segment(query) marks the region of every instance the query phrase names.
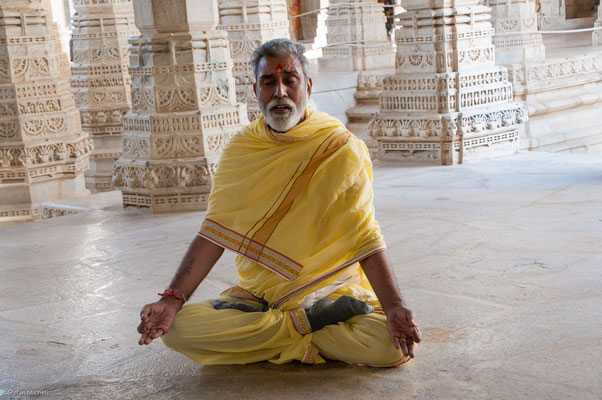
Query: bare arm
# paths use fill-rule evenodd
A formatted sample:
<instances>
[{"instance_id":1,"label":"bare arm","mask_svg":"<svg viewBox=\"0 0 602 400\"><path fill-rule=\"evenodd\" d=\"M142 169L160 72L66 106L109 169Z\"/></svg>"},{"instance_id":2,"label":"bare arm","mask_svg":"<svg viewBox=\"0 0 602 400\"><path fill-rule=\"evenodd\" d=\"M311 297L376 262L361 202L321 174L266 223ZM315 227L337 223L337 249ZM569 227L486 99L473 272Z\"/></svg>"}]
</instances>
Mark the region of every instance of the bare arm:
<instances>
[{"instance_id":1,"label":"bare arm","mask_svg":"<svg viewBox=\"0 0 602 400\"><path fill-rule=\"evenodd\" d=\"M208 274L223 253L223 248L204 238L196 236L191 243L183 259L179 268L169 286L170 289L177 289L188 299Z\"/></svg>"},{"instance_id":2,"label":"bare arm","mask_svg":"<svg viewBox=\"0 0 602 400\"><path fill-rule=\"evenodd\" d=\"M387 251L383 251L372 255L360 261L362 267L380 302L387 317L387 325L395 347L402 349L404 356L408 355L414 358L414 343L420 342L421 337L419 329L413 319L413 312L405 306L397 285L388 257Z\"/></svg>"},{"instance_id":3,"label":"bare arm","mask_svg":"<svg viewBox=\"0 0 602 400\"><path fill-rule=\"evenodd\" d=\"M185 256L169 287L171 289L177 289L188 299L208 274L223 253L223 248L197 235L191 243ZM176 314L182 308L182 303L178 300L164 295L159 301L144 306L140 314L142 321L138 327L138 332L142 335L138 344L148 344L163 334L167 333L173 322Z\"/></svg>"}]
</instances>

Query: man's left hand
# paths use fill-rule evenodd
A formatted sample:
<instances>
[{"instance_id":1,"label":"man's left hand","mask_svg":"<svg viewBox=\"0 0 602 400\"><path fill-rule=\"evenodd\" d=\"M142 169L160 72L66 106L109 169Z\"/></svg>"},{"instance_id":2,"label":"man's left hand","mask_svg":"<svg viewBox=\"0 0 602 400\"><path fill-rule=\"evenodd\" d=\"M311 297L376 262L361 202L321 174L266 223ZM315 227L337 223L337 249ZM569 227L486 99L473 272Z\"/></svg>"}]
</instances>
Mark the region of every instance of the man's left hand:
<instances>
[{"instance_id":1,"label":"man's left hand","mask_svg":"<svg viewBox=\"0 0 602 400\"><path fill-rule=\"evenodd\" d=\"M404 356L408 356L414 359L414 343L419 343L421 339L420 331L413 319L413 312L409 309L403 306L395 306L386 311L387 321L387 326L395 347L397 349L401 348Z\"/></svg>"}]
</instances>

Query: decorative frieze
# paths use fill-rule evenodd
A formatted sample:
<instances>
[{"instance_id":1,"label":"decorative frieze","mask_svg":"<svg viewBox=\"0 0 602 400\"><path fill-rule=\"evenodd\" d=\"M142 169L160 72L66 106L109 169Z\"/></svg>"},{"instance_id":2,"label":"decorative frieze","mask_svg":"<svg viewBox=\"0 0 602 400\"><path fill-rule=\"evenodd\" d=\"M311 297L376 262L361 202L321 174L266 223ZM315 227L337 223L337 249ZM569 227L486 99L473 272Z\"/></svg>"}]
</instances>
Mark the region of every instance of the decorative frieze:
<instances>
[{"instance_id":1,"label":"decorative frieze","mask_svg":"<svg viewBox=\"0 0 602 400\"><path fill-rule=\"evenodd\" d=\"M587 74L592 74L590 81L599 81L598 74L602 72L602 54L598 53L595 53L563 60L552 60L536 64L523 65L517 64L509 66L509 78L515 87L515 93L522 93L526 86L541 85L549 86L554 84L564 86L563 79L577 78L581 81L588 81L586 78Z\"/></svg>"},{"instance_id":2,"label":"decorative frieze","mask_svg":"<svg viewBox=\"0 0 602 400\"><path fill-rule=\"evenodd\" d=\"M129 40L132 110L123 117L123 153L113 169L113 183L122 191L124 206L148 207L154 212L204 210L219 155L232 136L248 123L246 105L237 103L232 67L238 64L232 62L226 33L215 29L218 16L217 3L207 0L190 5L191 0L173 0L158 2L150 0L136 0L133 6L140 35ZM199 13L188 12L201 6L207 12ZM268 1L255 4L263 7Z\"/></svg>"},{"instance_id":3,"label":"decorative frieze","mask_svg":"<svg viewBox=\"0 0 602 400\"><path fill-rule=\"evenodd\" d=\"M388 39L385 26L386 18L383 12L383 8L376 2L356 0L352 1L344 0L331 0L328 12L328 17L326 21L327 33L327 46L322 49L323 56L318 59L319 71L324 72L331 71L335 72L382 69L393 67L395 52Z\"/></svg>"},{"instance_id":4,"label":"decorative frieze","mask_svg":"<svg viewBox=\"0 0 602 400\"><path fill-rule=\"evenodd\" d=\"M90 169L86 174L86 186L94 193L113 189L111 182L114 162L121 154L122 116L131 109L130 77L128 73L129 60L128 51L128 38L138 34L134 21L132 0L106 0L94 2L83 0L75 0L74 5L76 12L72 18L73 34L73 60L71 82L71 88L80 111L82 128L94 140L94 150L90 159Z\"/></svg>"},{"instance_id":5,"label":"decorative frieze","mask_svg":"<svg viewBox=\"0 0 602 400\"><path fill-rule=\"evenodd\" d=\"M7 221L25 221L40 218L39 206L42 202L83 195L89 193L85 188L84 171L88 169L88 157L93 147L87 133L82 131L79 114L68 86L68 69L61 51L57 27L51 21L49 11L44 8L47 3L34 0L5 0L0 5L0 223Z\"/></svg>"},{"instance_id":6,"label":"decorative frieze","mask_svg":"<svg viewBox=\"0 0 602 400\"><path fill-rule=\"evenodd\" d=\"M255 80L249 61L254 50L261 44L275 38L289 38L289 24L287 12L287 6L285 0L218 0L220 20L218 29L227 31L233 65L233 74L236 84L236 101L247 105L249 121L259 117L260 111L252 87Z\"/></svg>"},{"instance_id":7,"label":"decorative frieze","mask_svg":"<svg viewBox=\"0 0 602 400\"><path fill-rule=\"evenodd\" d=\"M466 162L470 160L514 153L518 150L519 126L527 120L527 113L523 104L513 101L512 87L506 69L495 65L495 51L492 41L493 32L488 7L478 5L478 0L467 0L457 7L445 0L432 0L430 8L417 1L410 1L403 6L409 11L400 15L400 26L396 32L397 53L395 74L384 78L382 92L379 98L379 111L370 122L369 133L378 143L378 155L380 159L448 165Z\"/></svg>"}]
</instances>

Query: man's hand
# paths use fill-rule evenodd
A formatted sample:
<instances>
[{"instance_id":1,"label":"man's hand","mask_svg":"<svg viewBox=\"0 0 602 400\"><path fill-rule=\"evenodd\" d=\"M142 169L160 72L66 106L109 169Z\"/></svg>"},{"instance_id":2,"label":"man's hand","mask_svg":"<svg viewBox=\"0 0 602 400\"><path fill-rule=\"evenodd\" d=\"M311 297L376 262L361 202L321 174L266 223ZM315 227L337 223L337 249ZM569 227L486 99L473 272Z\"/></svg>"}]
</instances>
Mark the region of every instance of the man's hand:
<instances>
[{"instance_id":1,"label":"man's hand","mask_svg":"<svg viewBox=\"0 0 602 400\"><path fill-rule=\"evenodd\" d=\"M169 287L171 289L177 289L185 298L189 298L207 275L211 269L221 256L225 249L197 235L193 240L180 266ZM182 305L180 301L174 298L165 296L157 302L145 305L140 314L142 321L138 327L138 332L142 335L139 341L139 345L151 343L155 339L168 332L175 318L176 313L181 309Z\"/></svg>"},{"instance_id":2,"label":"man's hand","mask_svg":"<svg viewBox=\"0 0 602 400\"><path fill-rule=\"evenodd\" d=\"M388 330L393 340L393 343L396 349L401 348L404 356L409 356L414 359L414 343L419 343L421 339L420 331L413 319L413 312L409 309L400 305L388 309L386 313Z\"/></svg>"},{"instance_id":3,"label":"man's hand","mask_svg":"<svg viewBox=\"0 0 602 400\"><path fill-rule=\"evenodd\" d=\"M140 316L142 321L137 329L141 336L138 345L149 344L155 339L167 333L173 322L177 313L182 306L181 302L179 300L169 297L165 297L157 302L145 305L141 311Z\"/></svg>"},{"instance_id":4,"label":"man's hand","mask_svg":"<svg viewBox=\"0 0 602 400\"><path fill-rule=\"evenodd\" d=\"M397 349L401 348L404 356L409 356L414 359L414 343L419 343L421 339L420 331L413 319L414 317L413 312L405 306L401 297L386 251L382 251L372 255L360 261L360 263L382 306L387 318L387 326L395 347Z\"/></svg>"}]
</instances>

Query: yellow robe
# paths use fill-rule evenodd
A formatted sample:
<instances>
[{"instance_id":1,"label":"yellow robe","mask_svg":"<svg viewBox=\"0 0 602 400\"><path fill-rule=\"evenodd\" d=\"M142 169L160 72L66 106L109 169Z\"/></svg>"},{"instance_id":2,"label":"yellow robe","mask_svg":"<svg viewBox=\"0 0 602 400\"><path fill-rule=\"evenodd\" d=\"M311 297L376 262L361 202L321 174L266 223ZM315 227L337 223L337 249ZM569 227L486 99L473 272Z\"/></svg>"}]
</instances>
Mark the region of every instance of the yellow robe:
<instances>
[{"instance_id":1,"label":"yellow robe","mask_svg":"<svg viewBox=\"0 0 602 400\"><path fill-rule=\"evenodd\" d=\"M374 217L371 162L365 143L349 133L341 122L324 113L307 110L305 120L284 134L271 131L260 118L249 125L232 139L221 157L215 176L207 213L198 235L238 254L236 261L239 285L222 293L223 300L268 305L269 311L248 313L237 310L216 310L211 306L212 300L184 306L163 341L168 346L202 364L240 364L266 360L276 363L298 360L305 363L325 362L323 357L354 363L381 366L398 365L407 361L392 345L380 304L357 261L386 249L378 224ZM304 309L326 295L334 300L345 293L371 304L377 312L352 318L312 333Z\"/></svg>"}]
</instances>

